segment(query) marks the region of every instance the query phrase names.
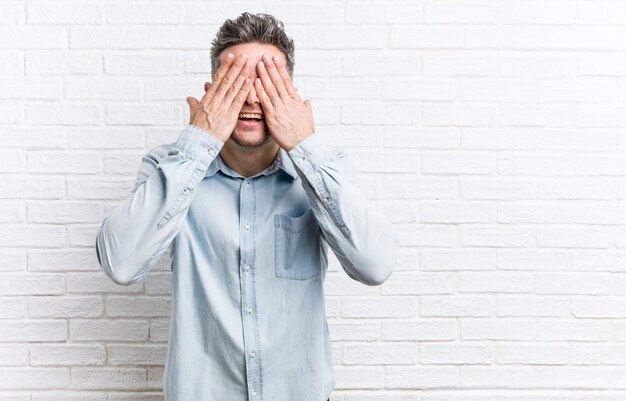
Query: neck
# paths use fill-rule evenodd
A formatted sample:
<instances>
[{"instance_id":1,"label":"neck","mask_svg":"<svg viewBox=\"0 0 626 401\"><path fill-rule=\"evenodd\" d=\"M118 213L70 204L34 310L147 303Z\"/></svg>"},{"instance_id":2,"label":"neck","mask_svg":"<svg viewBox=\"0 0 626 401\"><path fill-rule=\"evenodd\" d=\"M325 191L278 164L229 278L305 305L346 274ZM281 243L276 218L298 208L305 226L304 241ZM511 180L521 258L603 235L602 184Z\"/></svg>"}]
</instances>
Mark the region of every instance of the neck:
<instances>
[{"instance_id":1,"label":"neck","mask_svg":"<svg viewBox=\"0 0 626 401\"><path fill-rule=\"evenodd\" d=\"M243 147L229 138L220 151L220 155L225 165L239 174L246 178L254 175L262 171L273 163L279 151L279 146L272 140L261 146L249 147Z\"/></svg>"}]
</instances>

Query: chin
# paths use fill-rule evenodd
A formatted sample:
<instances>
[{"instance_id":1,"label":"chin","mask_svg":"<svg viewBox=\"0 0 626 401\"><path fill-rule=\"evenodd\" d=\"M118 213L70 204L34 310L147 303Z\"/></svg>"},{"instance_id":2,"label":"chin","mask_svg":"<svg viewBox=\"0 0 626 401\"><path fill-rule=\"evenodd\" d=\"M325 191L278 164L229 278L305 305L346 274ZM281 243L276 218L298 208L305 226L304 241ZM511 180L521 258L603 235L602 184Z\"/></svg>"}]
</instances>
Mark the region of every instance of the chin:
<instances>
[{"instance_id":1,"label":"chin","mask_svg":"<svg viewBox=\"0 0 626 401\"><path fill-rule=\"evenodd\" d=\"M267 143L273 139L267 130L263 128L262 132L261 130L245 131L241 132L237 130L234 130L230 138L234 142L243 147L257 147L263 145Z\"/></svg>"}]
</instances>

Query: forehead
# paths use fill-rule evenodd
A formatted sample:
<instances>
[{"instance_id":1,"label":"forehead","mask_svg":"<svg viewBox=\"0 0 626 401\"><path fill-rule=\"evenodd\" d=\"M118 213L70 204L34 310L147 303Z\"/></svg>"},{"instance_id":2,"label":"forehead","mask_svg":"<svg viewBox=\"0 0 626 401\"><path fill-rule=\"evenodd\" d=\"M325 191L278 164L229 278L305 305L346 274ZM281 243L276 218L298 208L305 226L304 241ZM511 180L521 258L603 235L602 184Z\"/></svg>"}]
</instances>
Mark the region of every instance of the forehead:
<instances>
[{"instance_id":1,"label":"forehead","mask_svg":"<svg viewBox=\"0 0 626 401\"><path fill-rule=\"evenodd\" d=\"M263 54L268 54L272 56L277 55L284 64L285 60L285 55L276 46L269 44L263 44L255 42L248 43L243 43L227 47L221 52L219 57L220 61L224 60L229 52L231 52L237 57L244 52L248 54L249 60L254 61L260 60Z\"/></svg>"}]
</instances>

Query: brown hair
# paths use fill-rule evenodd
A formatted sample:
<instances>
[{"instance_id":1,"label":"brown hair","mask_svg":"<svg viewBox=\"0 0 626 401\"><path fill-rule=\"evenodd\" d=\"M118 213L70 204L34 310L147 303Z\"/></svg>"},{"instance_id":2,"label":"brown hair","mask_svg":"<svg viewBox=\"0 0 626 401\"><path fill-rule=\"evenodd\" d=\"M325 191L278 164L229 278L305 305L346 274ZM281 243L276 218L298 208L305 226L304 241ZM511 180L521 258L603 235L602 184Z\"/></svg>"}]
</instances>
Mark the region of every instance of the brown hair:
<instances>
[{"instance_id":1,"label":"brown hair","mask_svg":"<svg viewBox=\"0 0 626 401\"><path fill-rule=\"evenodd\" d=\"M275 46L284 53L289 73L292 78L295 61L295 45L293 40L287 36L284 30L284 23L269 14L260 13L252 14L244 11L240 16L233 20L227 19L220 28L211 43L210 56L211 54L211 74L213 77L221 65L219 57L223 50L231 46L243 43L255 42L263 44L269 44Z\"/></svg>"}]
</instances>

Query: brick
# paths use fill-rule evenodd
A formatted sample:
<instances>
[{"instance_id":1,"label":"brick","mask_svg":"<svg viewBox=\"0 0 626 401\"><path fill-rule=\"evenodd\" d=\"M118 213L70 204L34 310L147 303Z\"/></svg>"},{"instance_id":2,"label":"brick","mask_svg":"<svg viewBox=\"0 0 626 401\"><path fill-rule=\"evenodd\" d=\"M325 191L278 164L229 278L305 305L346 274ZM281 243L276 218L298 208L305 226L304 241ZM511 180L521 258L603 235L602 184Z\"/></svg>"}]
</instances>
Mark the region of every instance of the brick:
<instances>
[{"instance_id":1,"label":"brick","mask_svg":"<svg viewBox=\"0 0 626 401\"><path fill-rule=\"evenodd\" d=\"M462 365L491 364L493 361L493 352L491 348L485 345L448 344L448 343L422 343L419 348L420 354L420 364L455 364Z\"/></svg>"},{"instance_id":2,"label":"brick","mask_svg":"<svg viewBox=\"0 0 626 401\"><path fill-rule=\"evenodd\" d=\"M106 359L105 347L98 345L68 344L58 345L46 345L34 345L30 346L30 365L37 366L96 365L103 365Z\"/></svg>"},{"instance_id":3,"label":"brick","mask_svg":"<svg viewBox=\"0 0 626 401\"><path fill-rule=\"evenodd\" d=\"M418 359L418 350L417 345L411 342L401 343L395 342L391 343L377 342L379 343L363 342L351 342L343 347L343 353L342 364L349 365L414 365Z\"/></svg>"},{"instance_id":4,"label":"brick","mask_svg":"<svg viewBox=\"0 0 626 401\"><path fill-rule=\"evenodd\" d=\"M23 49L27 50L34 49L63 49L67 48L67 40L66 29L59 27L39 27L35 26L23 27L25 26L16 27L0 26L0 49Z\"/></svg>"},{"instance_id":5,"label":"brick","mask_svg":"<svg viewBox=\"0 0 626 401\"><path fill-rule=\"evenodd\" d=\"M102 109L97 105L76 104L66 103L53 103L31 102L26 105L26 121L30 124L89 125L97 125L102 123Z\"/></svg>"},{"instance_id":6,"label":"brick","mask_svg":"<svg viewBox=\"0 0 626 401\"><path fill-rule=\"evenodd\" d=\"M417 308L417 300L413 297L392 297L379 299L369 298L363 298L359 299L355 298L347 299L342 300L341 311L341 316L345 318L364 318L397 317L411 317L416 316Z\"/></svg>"},{"instance_id":7,"label":"brick","mask_svg":"<svg viewBox=\"0 0 626 401\"><path fill-rule=\"evenodd\" d=\"M387 47L387 29L383 24L365 25L317 25L309 28L308 45L308 49L348 49L352 48L363 49L381 49Z\"/></svg>"},{"instance_id":8,"label":"brick","mask_svg":"<svg viewBox=\"0 0 626 401\"><path fill-rule=\"evenodd\" d=\"M346 18L350 16L350 8L343 4L332 1L322 1L314 4L305 2L301 3L282 3L268 5L268 12L274 15L281 15L280 19L284 22L286 26L298 24L339 24L346 22ZM346 7L349 10L346 12Z\"/></svg>"},{"instance_id":9,"label":"brick","mask_svg":"<svg viewBox=\"0 0 626 401\"><path fill-rule=\"evenodd\" d=\"M35 2L26 4L27 23L32 25L67 24L75 25L80 24L100 24L104 22L104 6L97 4L87 4L76 2L46 1L48 2Z\"/></svg>"},{"instance_id":10,"label":"brick","mask_svg":"<svg viewBox=\"0 0 626 401\"><path fill-rule=\"evenodd\" d=\"M169 298L147 297L135 297L109 296L106 301L106 315L110 317L160 317L169 316L171 300Z\"/></svg>"},{"instance_id":11,"label":"brick","mask_svg":"<svg viewBox=\"0 0 626 401\"><path fill-rule=\"evenodd\" d=\"M17 223L26 221L26 206L20 202L7 200L5 201L0 201L0 221L7 223ZM0 270L2 270L1 264L0 262Z\"/></svg>"},{"instance_id":12,"label":"brick","mask_svg":"<svg viewBox=\"0 0 626 401\"><path fill-rule=\"evenodd\" d=\"M182 69L182 56L176 53L159 55L157 54L135 54L105 55L104 60L104 69L107 74L129 76L158 76L175 75L180 73Z\"/></svg>"},{"instance_id":13,"label":"brick","mask_svg":"<svg viewBox=\"0 0 626 401\"><path fill-rule=\"evenodd\" d=\"M485 317L485 318L464 318L460 319L461 327L461 338L464 340L497 340L520 341L530 341L536 339L536 325L534 321L529 319L501 318L497 319Z\"/></svg>"},{"instance_id":14,"label":"brick","mask_svg":"<svg viewBox=\"0 0 626 401\"><path fill-rule=\"evenodd\" d=\"M506 8L506 6L502 6L496 3L487 1L425 1L423 5L424 23L429 24L465 24L469 23L474 24L494 24L499 22L501 13L501 8Z\"/></svg>"},{"instance_id":15,"label":"brick","mask_svg":"<svg viewBox=\"0 0 626 401\"><path fill-rule=\"evenodd\" d=\"M106 124L126 125L177 125L181 123L181 112L180 105L165 106L155 105L106 105Z\"/></svg>"},{"instance_id":16,"label":"brick","mask_svg":"<svg viewBox=\"0 0 626 401\"><path fill-rule=\"evenodd\" d=\"M523 343L521 344L510 345L504 344L495 346L494 349L495 358L498 364L506 365L510 364L521 365L564 365L568 364L570 356L570 347L566 345L556 344L529 344Z\"/></svg>"},{"instance_id":17,"label":"brick","mask_svg":"<svg viewBox=\"0 0 626 401\"><path fill-rule=\"evenodd\" d=\"M67 321L62 319L56 319L54 320L10 321L6 320L0 321L0 330L3 334L0 338L0 342L47 342L66 341L67 337ZM7 377L0 374L0 377Z\"/></svg>"},{"instance_id":18,"label":"brick","mask_svg":"<svg viewBox=\"0 0 626 401\"><path fill-rule=\"evenodd\" d=\"M492 250L470 249L435 250L425 249L420 253L420 265L422 271L475 270L493 270L496 266L495 252Z\"/></svg>"},{"instance_id":19,"label":"brick","mask_svg":"<svg viewBox=\"0 0 626 401\"><path fill-rule=\"evenodd\" d=\"M496 302L496 315L504 317L525 317L529 316L550 317L561 317L566 318L570 316L570 303L568 299L555 296L525 296L499 296Z\"/></svg>"},{"instance_id":20,"label":"brick","mask_svg":"<svg viewBox=\"0 0 626 401\"><path fill-rule=\"evenodd\" d=\"M4 225L0 230L0 242L5 246L39 246L54 247L59 247L64 245L65 241L65 231L64 227L56 225L33 224L27 225L20 225L13 224L9 225Z\"/></svg>"},{"instance_id":21,"label":"brick","mask_svg":"<svg viewBox=\"0 0 626 401\"><path fill-rule=\"evenodd\" d=\"M110 27L71 27L69 35L69 47L72 49L143 49L147 47L147 31L146 27L140 26L136 27L130 26L120 26Z\"/></svg>"},{"instance_id":22,"label":"brick","mask_svg":"<svg viewBox=\"0 0 626 401\"><path fill-rule=\"evenodd\" d=\"M67 387L70 382L70 368L30 368L32 367L14 368L0 368L0 389L4 390L29 388L34 389L62 389Z\"/></svg>"},{"instance_id":23,"label":"brick","mask_svg":"<svg viewBox=\"0 0 626 401\"><path fill-rule=\"evenodd\" d=\"M27 170L31 173L66 173L70 174L78 172L85 174L99 173L101 170L101 159L99 154L92 152L82 152L52 151L30 151L28 157L28 163ZM62 157L64 163L58 163Z\"/></svg>"},{"instance_id":24,"label":"brick","mask_svg":"<svg viewBox=\"0 0 626 401\"><path fill-rule=\"evenodd\" d=\"M459 380L459 370L455 367L388 367L386 370L386 386L394 388L415 389L423 389L449 387L454 387L458 386Z\"/></svg>"},{"instance_id":25,"label":"brick","mask_svg":"<svg viewBox=\"0 0 626 401\"><path fill-rule=\"evenodd\" d=\"M485 296L476 296L455 295L451 296L421 296L420 313L421 317L435 318L448 317L488 317L493 315L494 311L494 302L489 298Z\"/></svg>"},{"instance_id":26,"label":"brick","mask_svg":"<svg viewBox=\"0 0 626 401\"><path fill-rule=\"evenodd\" d=\"M453 340L458 337L458 324L456 319L447 318L426 318L422 317L417 321L412 321L404 319L401 321L395 321L386 319L382 321L382 340L395 340L434 341Z\"/></svg>"},{"instance_id":27,"label":"brick","mask_svg":"<svg viewBox=\"0 0 626 401\"><path fill-rule=\"evenodd\" d=\"M69 74L100 74L103 70L103 63L102 56L94 53L68 52L66 51L48 51L44 52L28 52L25 56L24 62L26 75L32 76L42 75L47 77L54 74L64 75ZM51 105L47 102L45 105Z\"/></svg>"},{"instance_id":28,"label":"brick","mask_svg":"<svg viewBox=\"0 0 626 401\"><path fill-rule=\"evenodd\" d=\"M362 24L366 23L371 24L387 23L400 24L414 24L418 22L419 8L419 4L414 2L398 1L385 2L377 1L370 1L362 3L346 3L346 9L345 22L352 24ZM334 12L330 10L325 10L326 14ZM310 23L310 20L304 20L300 22ZM343 13L335 13L341 17ZM304 14L299 10L302 16ZM329 21L320 21L324 23Z\"/></svg>"},{"instance_id":29,"label":"brick","mask_svg":"<svg viewBox=\"0 0 626 401\"><path fill-rule=\"evenodd\" d=\"M456 50L452 51L440 50L435 50L429 51L422 52L422 74L427 77L441 77L472 76L487 77L499 74L499 57L495 52L483 51L472 51Z\"/></svg>"},{"instance_id":30,"label":"brick","mask_svg":"<svg viewBox=\"0 0 626 401\"><path fill-rule=\"evenodd\" d=\"M410 148L431 149L458 149L461 135L459 129L455 128L441 127L418 128L409 126L405 127L388 127L384 129L384 147Z\"/></svg>"},{"instance_id":31,"label":"brick","mask_svg":"<svg viewBox=\"0 0 626 401\"><path fill-rule=\"evenodd\" d=\"M417 274L409 272L403 272L397 271L381 286L381 295L403 295L448 294L452 294L457 291L456 276L452 273L425 273Z\"/></svg>"},{"instance_id":32,"label":"brick","mask_svg":"<svg viewBox=\"0 0 626 401\"><path fill-rule=\"evenodd\" d=\"M167 346L161 345L107 345L107 363L110 365L153 365L164 364L166 358Z\"/></svg>"},{"instance_id":33,"label":"brick","mask_svg":"<svg viewBox=\"0 0 626 401\"><path fill-rule=\"evenodd\" d=\"M389 48L434 49L440 49L463 48L465 41L465 33L463 27L447 26L429 26L411 25L407 24L405 25L390 26L389 31Z\"/></svg>"},{"instance_id":34,"label":"brick","mask_svg":"<svg viewBox=\"0 0 626 401\"><path fill-rule=\"evenodd\" d=\"M116 319L112 320L104 319L74 319L70 321L69 334L71 341L144 341L148 339L148 332L149 324L144 320L138 320Z\"/></svg>"},{"instance_id":35,"label":"brick","mask_svg":"<svg viewBox=\"0 0 626 401\"><path fill-rule=\"evenodd\" d=\"M464 246L508 247L528 247L535 246L537 242L535 238L535 229L531 227L522 227L502 225L477 225L471 225L463 226L460 233L461 243Z\"/></svg>"},{"instance_id":36,"label":"brick","mask_svg":"<svg viewBox=\"0 0 626 401\"><path fill-rule=\"evenodd\" d=\"M183 21L184 7L176 3L158 2L134 2L130 3L115 3L107 4L107 24L179 24Z\"/></svg>"}]
</instances>

